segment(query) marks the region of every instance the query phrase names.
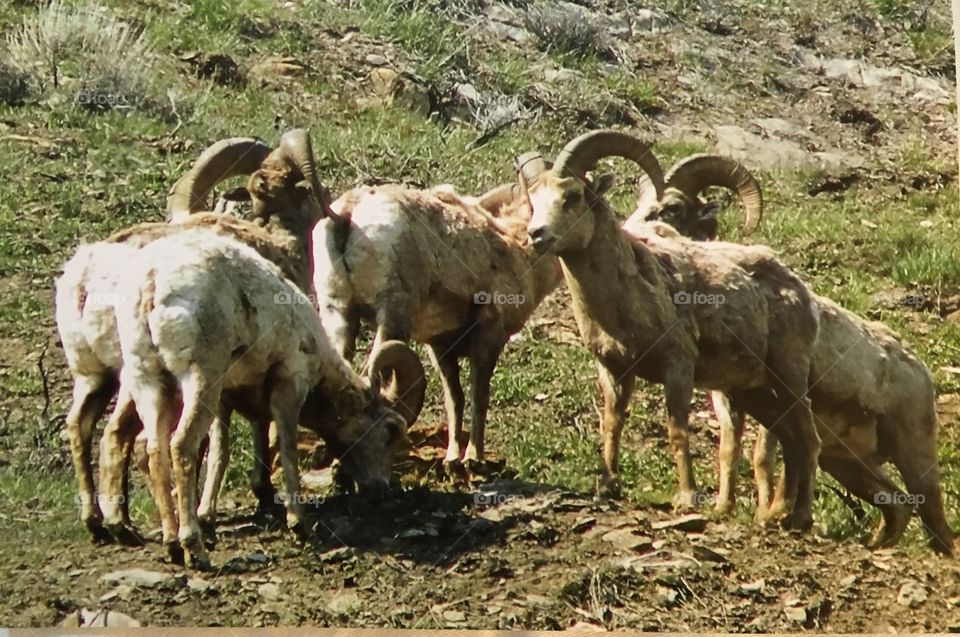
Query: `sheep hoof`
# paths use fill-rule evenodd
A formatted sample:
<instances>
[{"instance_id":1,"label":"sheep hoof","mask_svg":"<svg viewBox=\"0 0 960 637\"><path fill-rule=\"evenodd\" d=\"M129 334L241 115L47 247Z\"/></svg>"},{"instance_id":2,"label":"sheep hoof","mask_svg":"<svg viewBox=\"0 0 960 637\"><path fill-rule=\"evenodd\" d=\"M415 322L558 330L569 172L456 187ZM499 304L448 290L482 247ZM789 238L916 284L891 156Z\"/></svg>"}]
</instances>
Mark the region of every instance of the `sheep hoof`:
<instances>
[{"instance_id":1,"label":"sheep hoof","mask_svg":"<svg viewBox=\"0 0 960 637\"><path fill-rule=\"evenodd\" d=\"M618 478L614 477L602 480L598 489L599 497L611 499L622 499L622 492L620 483Z\"/></svg>"},{"instance_id":2,"label":"sheep hoof","mask_svg":"<svg viewBox=\"0 0 960 637\"><path fill-rule=\"evenodd\" d=\"M487 463L485 461L476 459L468 459L463 462L463 465L469 477L478 477L483 478L487 476L489 472Z\"/></svg>"},{"instance_id":3,"label":"sheep hoof","mask_svg":"<svg viewBox=\"0 0 960 637\"><path fill-rule=\"evenodd\" d=\"M954 557L954 551L953 538L947 538L933 537L929 543L930 547L936 552L946 557L950 558Z\"/></svg>"},{"instance_id":4,"label":"sheep hoof","mask_svg":"<svg viewBox=\"0 0 960 637\"><path fill-rule=\"evenodd\" d=\"M460 459L455 459L453 460L445 460L443 463L443 470L445 477L449 478L451 482L466 481L466 471L464 466Z\"/></svg>"},{"instance_id":5,"label":"sheep hoof","mask_svg":"<svg viewBox=\"0 0 960 637\"><path fill-rule=\"evenodd\" d=\"M312 528L302 519L293 523L292 525L288 523L288 527L298 541L302 543L311 543L314 539L314 534Z\"/></svg>"},{"instance_id":6,"label":"sheep hoof","mask_svg":"<svg viewBox=\"0 0 960 637\"><path fill-rule=\"evenodd\" d=\"M169 541L165 543L166 552L172 564L183 565L185 564L184 551L180 544L176 541Z\"/></svg>"},{"instance_id":7,"label":"sheep hoof","mask_svg":"<svg viewBox=\"0 0 960 637\"><path fill-rule=\"evenodd\" d=\"M111 542L115 542L127 547L140 547L145 546L146 542L143 536L131 526L121 523L109 525L105 529L111 537Z\"/></svg>"},{"instance_id":8,"label":"sheep hoof","mask_svg":"<svg viewBox=\"0 0 960 637\"><path fill-rule=\"evenodd\" d=\"M114 537L110 531L102 525L102 520L94 519L86 520L86 526L91 536L92 542L97 545L104 545L114 543Z\"/></svg>"},{"instance_id":9,"label":"sheep hoof","mask_svg":"<svg viewBox=\"0 0 960 637\"><path fill-rule=\"evenodd\" d=\"M199 522L204 544L209 549L214 549L217 543L216 524L215 517L210 516L208 517L200 517Z\"/></svg>"},{"instance_id":10,"label":"sheep hoof","mask_svg":"<svg viewBox=\"0 0 960 637\"><path fill-rule=\"evenodd\" d=\"M673 511L679 513L685 513L693 511L696 508L694 503L695 499L693 491L678 491L673 500Z\"/></svg>"},{"instance_id":11,"label":"sheep hoof","mask_svg":"<svg viewBox=\"0 0 960 637\"><path fill-rule=\"evenodd\" d=\"M733 502L728 500L718 500L715 506L715 512L719 515L723 516L727 516L731 514L734 508Z\"/></svg>"},{"instance_id":12,"label":"sheep hoof","mask_svg":"<svg viewBox=\"0 0 960 637\"><path fill-rule=\"evenodd\" d=\"M794 512L780 519L780 527L786 530L796 530L802 532L809 531L813 525L812 517L808 515L801 515Z\"/></svg>"},{"instance_id":13,"label":"sheep hoof","mask_svg":"<svg viewBox=\"0 0 960 637\"><path fill-rule=\"evenodd\" d=\"M199 571L208 571L212 570L208 554L201 541L197 537L181 544L181 553L185 559L185 564L188 568Z\"/></svg>"}]
</instances>

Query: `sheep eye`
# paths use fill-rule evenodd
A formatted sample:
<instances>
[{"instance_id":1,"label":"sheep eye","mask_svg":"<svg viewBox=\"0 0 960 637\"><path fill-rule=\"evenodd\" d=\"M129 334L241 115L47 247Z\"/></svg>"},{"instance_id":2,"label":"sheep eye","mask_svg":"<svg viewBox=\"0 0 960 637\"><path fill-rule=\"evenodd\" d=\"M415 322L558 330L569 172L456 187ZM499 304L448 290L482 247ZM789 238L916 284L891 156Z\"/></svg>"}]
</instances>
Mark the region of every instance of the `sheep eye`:
<instances>
[{"instance_id":1,"label":"sheep eye","mask_svg":"<svg viewBox=\"0 0 960 637\"><path fill-rule=\"evenodd\" d=\"M569 191L565 192L563 199L563 205L567 206L578 203L583 197L583 193L578 190L573 191Z\"/></svg>"}]
</instances>

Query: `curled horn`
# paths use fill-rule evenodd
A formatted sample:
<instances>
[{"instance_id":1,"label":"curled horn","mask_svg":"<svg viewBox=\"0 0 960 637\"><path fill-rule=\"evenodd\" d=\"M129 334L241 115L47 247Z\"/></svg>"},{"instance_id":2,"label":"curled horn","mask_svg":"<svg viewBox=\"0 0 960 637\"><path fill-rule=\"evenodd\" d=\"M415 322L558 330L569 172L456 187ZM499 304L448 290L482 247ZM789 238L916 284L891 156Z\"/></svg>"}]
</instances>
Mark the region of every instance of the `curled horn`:
<instances>
[{"instance_id":1,"label":"curled horn","mask_svg":"<svg viewBox=\"0 0 960 637\"><path fill-rule=\"evenodd\" d=\"M520 186L523 194L526 198L530 182L536 178L542 173L550 168L551 164L543 159L539 153L532 151L517 156L516 160L516 164Z\"/></svg>"},{"instance_id":2,"label":"curled horn","mask_svg":"<svg viewBox=\"0 0 960 637\"><path fill-rule=\"evenodd\" d=\"M510 183L501 185L488 191L481 196L478 202L479 206L490 212L496 212L503 206L515 200L518 194L517 190L518 188L517 184Z\"/></svg>"},{"instance_id":3,"label":"curled horn","mask_svg":"<svg viewBox=\"0 0 960 637\"><path fill-rule=\"evenodd\" d=\"M648 145L632 135L623 132L611 130L598 130L583 134L570 142L563 148L553 168L555 172L582 179L588 171L593 169L601 158L612 156L622 157L636 162L649 177L659 200L664 190L664 178L662 168Z\"/></svg>"},{"instance_id":4,"label":"curled horn","mask_svg":"<svg viewBox=\"0 0 960 637\"><path fill-rule=\"evenodd\" d=\"M741 232L745 235L752 233L759 226L763 209L763 200L760 185L750 172L739 162L727 157L705 154L698 154L687 158L673 166L666 176L667 186L677 188L692 199L696 198L702 191L711 186L727 187L735 193L744 211L744 217Z\"/></svg>"},{"instance_id":5,"label":"curled horn","mask_svg":"<svg viewBox=\"0 0 960 637\"><path fill-rule=\"evenodd\" d=\"M370 372L370 386L375 393L379 394L381 378L392 373L395 378L395 382L388 392L383 396L390 406L406 420L408 426L415 422L422 408L426 389L426 381L423 365L419 358L411 348L401 341L393 340L384 342L374 354L369 366Z\"/></svg>"},{"instance_id":6,"label":"curled horn","mask_svg":"<svg viewBox=\"0 0 960 637\"><path fill-rule=\"evenodd\" d=\"M298 170L305 179L309 180L314 197L321 206L325 215L335 220L339 220L339 216L331 209L328 192L318 178L310 135L306 129L294 129L285 133L281 138L276 157L284 160Z\"/></svg>"},{"instance_id":7,"label":"curled horn","mask_svg":"<svg viewBox=\"0 0 960 637\"><path fill-rule=\"evenodd\" d=\"M205 150L196 161L189 171L180 178L169 191L166 210L168 219L175 222L181 222L188 216L205 208L205 198L212 188L218 183L230 177L238 175L249 175L258 169L263 161L271 152L271 148L261 141L253 138L231 138L217 142Z\"/></svg>"}]
</instances>

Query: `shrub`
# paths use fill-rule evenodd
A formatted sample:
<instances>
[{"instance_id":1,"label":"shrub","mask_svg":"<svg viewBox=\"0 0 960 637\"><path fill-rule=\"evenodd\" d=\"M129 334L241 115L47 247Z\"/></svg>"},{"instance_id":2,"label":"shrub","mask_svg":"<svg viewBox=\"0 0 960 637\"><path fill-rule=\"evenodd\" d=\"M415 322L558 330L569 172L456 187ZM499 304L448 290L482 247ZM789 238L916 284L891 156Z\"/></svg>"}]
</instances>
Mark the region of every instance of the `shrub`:
<instances>
[{"instance_id":1,"label":"shrub","mask_svg":"<svg viewBox=\"0 0 960 637\"><path fill-rule=\"evenodd\" d=\"M529 7L523 14L524 27L536 36L543 50L573 55L577 57L606 56L610 55L610 49L606 42L606 34L602 27L584 18L576 12L555 6L549 2L540 2Z\"/></svg>"},{"instance_id":2,"label":"shrub","mask_svg":"<svg viewBox=\"0 0 960 637\"><path fill-rule=\"evenodd\" d=\"M169 118L171 106L167 97L169 87L161 86L157 69L160 62L145 34L118 19L103 8L65 5L61 0L54 0L41 7L37 13L24 19L22 25L7 37L8 63L15 73L20 73L38 94L58 93L69 96L75 105L90 111L101 112L117 108L135 108Z\"/></svg>"}]
</instances>

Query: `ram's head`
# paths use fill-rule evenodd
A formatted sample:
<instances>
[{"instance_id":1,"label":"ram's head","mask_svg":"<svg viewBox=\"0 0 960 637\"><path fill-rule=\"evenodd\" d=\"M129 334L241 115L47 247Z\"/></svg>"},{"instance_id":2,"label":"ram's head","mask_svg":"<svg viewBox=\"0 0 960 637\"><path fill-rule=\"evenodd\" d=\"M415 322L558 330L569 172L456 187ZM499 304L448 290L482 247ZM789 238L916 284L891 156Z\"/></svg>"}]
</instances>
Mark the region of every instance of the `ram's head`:
<instances>
[{"instance_id":1,"label":"ram's head","mask_svg":"<svg viewBox=\"0 0 960 637\"><path fill-rule=\"evenodd\" d=\"M744 212L741 234L748 235L758 227L761 219L763 206L761 189L757 181L742 164L730 158L714 155L699 154L691 156L675 164L666 175L666 189L659 195L648 179L642 178L638 185L638 201L636 210L624 224L624 229L634 234L639 231L639 226L650 221L661 221L672 226L683 235L696 240L716 240L718 233L720 204L706 201L700 195L711 186L727 187L736 194Z\"/></svg>"},{"instance_id":2,"label":"ram's head","mask_svg":"<svg viewBox=\"0 0 960 637\"><path fill-rule=\"evenodd\" d=\"M557 253L584 248L592 238L595 227L594 212L607 207L601 196L611 183L609 177L595 177L590 174L600 159L607 157L622 157L637 162L649 177L658 195L663 193L663 171L648 145L630 134L611 130L601 130L584 134L568 143L561 152L552 168L543 172L535 182L527 183L521 170L521 186L526 194L532 213L528 228L530 238L537 250L546 251L552 249Z\"/></svg>"},{"instance_id":3,"label":"ram's head","mask_svg":"<svg viewBox=\"0 0 960 637\"><path fill-rule=\"evenodd\" d=\"M175 183L167 198L167 218L174 223L181 223L191 215L210 209L206 199L211 190L219 183L233 176L248 175L246 185L228 192L222 197L227 201L251 201L254 220L265 224L276 216L284 226L310 225L329 213L329 194L318 179L309 133L303 129L294 129L283 135L277 148L273 149L263 142L252 138L234 138L219 141L202 153L190 170Z\"/></svg>"}]
</instances>

